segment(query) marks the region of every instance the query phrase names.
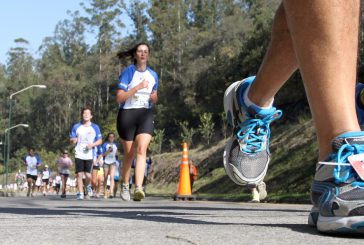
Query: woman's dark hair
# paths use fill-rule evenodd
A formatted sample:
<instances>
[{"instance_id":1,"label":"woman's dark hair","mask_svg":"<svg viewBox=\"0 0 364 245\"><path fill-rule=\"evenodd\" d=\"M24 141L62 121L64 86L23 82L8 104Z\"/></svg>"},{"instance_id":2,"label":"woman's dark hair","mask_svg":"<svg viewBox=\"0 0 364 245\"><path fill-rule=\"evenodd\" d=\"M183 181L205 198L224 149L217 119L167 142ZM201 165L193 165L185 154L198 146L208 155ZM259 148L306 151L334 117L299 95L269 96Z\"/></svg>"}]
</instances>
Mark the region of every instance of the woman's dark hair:
<instances>
[{"instance_id":1,"label":"woman's dark hair","mask_svg":"<svg viewBox=\"0 0 364 245\"><path fill-rule=\"evenodd\" d=\"M115 134L113 132L109 132L106 137L104 141L104 142L108 141L108 139L110 135L114 135L115 138Z\"/></svg>"},{"instance_id":2,"label":"woman's dark hair","mask_svg":"<svg viewBox=\"0 0 364 245\"><path fill-rule=\"evenodd\" d=\"M120 51L117 53L117 57L120 59L129 58L129 57L133 58L133 62L135 66L136 64L136 60L134 56L139 46L144 45L148 47L148 51L150 52L150 48L148 44L144 42L141 42L137 44L132 48L126 51Z\"/></svg>"}]
</instances>

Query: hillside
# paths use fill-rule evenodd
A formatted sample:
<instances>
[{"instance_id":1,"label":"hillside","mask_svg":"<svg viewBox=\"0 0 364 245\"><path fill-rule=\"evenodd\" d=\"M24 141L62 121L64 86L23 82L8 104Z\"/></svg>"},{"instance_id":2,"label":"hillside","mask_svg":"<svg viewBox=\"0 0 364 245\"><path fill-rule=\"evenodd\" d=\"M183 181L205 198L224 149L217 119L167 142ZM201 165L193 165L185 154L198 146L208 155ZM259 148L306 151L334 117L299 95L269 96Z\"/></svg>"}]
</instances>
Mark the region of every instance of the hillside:
<instances>
[{"instance_id":1,"label":"hillside","mask_svg":"<svg viewBox=\"0 0 364 245\"><path fill-rule=\"evenodd\" d=\"M314 172L317 155L317 145L312 120L307 120L306 122L300 123L275 125L272 129L271 146L272 158L265 181L267 183L268 197L267 201L272 202L309 202L309 191ZM209 147L198 147L189 151L189 157L193 159L198 163L199 177L194 186L194 193L199 198L218 199L244 201L249 200L249 192L242 187L235 185L226 175L223 167L222 158L224 148L226 140L222 140ZM181 158L181 152L175 152L171 153L166 153L154 156L153 168L153 172L150 177L150 183L147 190L148 194L171 196L176 192L177 188L179 172L179 165Z\"/></svg>"}]
</instances>

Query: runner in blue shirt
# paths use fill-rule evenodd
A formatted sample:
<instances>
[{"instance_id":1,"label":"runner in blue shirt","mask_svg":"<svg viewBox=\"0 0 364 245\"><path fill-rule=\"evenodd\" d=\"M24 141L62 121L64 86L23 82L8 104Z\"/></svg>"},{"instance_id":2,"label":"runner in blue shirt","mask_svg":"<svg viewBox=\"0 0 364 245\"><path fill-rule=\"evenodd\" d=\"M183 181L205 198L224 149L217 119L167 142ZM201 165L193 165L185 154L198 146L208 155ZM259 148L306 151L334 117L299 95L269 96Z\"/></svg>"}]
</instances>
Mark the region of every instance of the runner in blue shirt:
<instances>
[{"instance_id":1,"label":"runner in blue shirt","mask_svg":"<svg viewBox=\"0 0 364 245\"><path fill-rule=\"evenodd\" d=\"M134 58L134 64L127 67L121 74L119 78L119 82L116 99L120 106L117 121L117 127L119 135L121 139L125 155L121 172L123 183L121 196L123 200L130 200L129 184L128 181L130 177L131 164L134 157L136 157L136 163L135 174L136 178L135 182L136 186L134 193L134 200L139 201L146 196L142 188L146 161L146 153L154 131L154 118L152 110L152 104L157 103L158 75L147 65L150 49L146 43L139 43L133 48L125 52L118 52L119 59L130 56Z\"/></svg>"},{"instance_id":2,"label":"runner in blue shirt","mask_svg":"<svg viewBox=\"0 0 364 245\"><path fill-rule=\"evenodd\" d=\"M77 186L78 188L77 199L80 200L84 199L83 188L83 175L87 176L85 184L87 188L86 191L86 198L89 198L92 192L91 185L90 185L92 165L93 165L93 160L97 146L102 144L102 137L101 132L98 125L91 122L92 117L92 109L88 107L83 108L81 113L82 117L82 122L76 123L72 128L70 135L70 139L71 143L75 144L75 165L77 177Z\"/></svg>"}]
</instances>

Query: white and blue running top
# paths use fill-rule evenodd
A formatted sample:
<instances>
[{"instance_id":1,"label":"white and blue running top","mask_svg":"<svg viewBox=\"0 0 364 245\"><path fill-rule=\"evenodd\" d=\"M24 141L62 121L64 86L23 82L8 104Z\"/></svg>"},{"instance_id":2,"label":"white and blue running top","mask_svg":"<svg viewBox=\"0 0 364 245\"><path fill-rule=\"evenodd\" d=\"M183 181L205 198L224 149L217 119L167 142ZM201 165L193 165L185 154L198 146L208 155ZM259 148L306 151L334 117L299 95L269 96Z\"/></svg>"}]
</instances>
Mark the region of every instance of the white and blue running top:
<instances>
[{"instance_id":1,"label":"white and blue running top","mask_svg":"<svg viewBox=\"0 0 364 245\"><path fill-rule=\"evenodd\" d=\"M78 123L73 126L70 134L70 138L77 138L77 143L75 149L75 158L77 158L83 160L92 160L95 153L95 147L91 149L88 148L87 145L93 143L102 138L101 132L98 125L93 123L92 122L90 126L86 126L81 123Z\"/></svg>"},{"instance_id":2,"label":"white and blue running top","mask_svg":"<svg viewBox=\"0 0 364 245\"><path fill-rule=\"evenodd\" d=\"M145 79L149 82L148 88L141 89L137 91L134 95L127 99L124 103L120 104L120 108L123 109L149 108L153 107L150 101L150 96L153 91L157 91L158 87L158 75L151 68L147 67L145 71L138 71L136 65L130 65L123 71L119 77L118 89L123 89L121 90L127 91L131 89L139 84Z\"/></svg>"},{"instance_id":3,"label":"white and blue running top","mask_svg":"<svg viewBox=\"0 0 364 245\"><path fill-rule=\"evenodd\" d=\"M113 164L117 162L117 156L118 148L116 144L115 143L105 142L102 146L102 152L104 155L104 163L107 164Z\"/></svg>"},{"instance_id":4,"label":"white and blue running top","mask_svg":"<svg viewBox=\"0 0 364 245\"><path fill-rule=\"evenodd\" d=\"M23 160L24 162L27 166L27 174L35 176L38 174L37 166L38 167L40 166L42 162L39 156L37 155L32 156L30 155L26 155Z\"/></svg>"}]
</instances>

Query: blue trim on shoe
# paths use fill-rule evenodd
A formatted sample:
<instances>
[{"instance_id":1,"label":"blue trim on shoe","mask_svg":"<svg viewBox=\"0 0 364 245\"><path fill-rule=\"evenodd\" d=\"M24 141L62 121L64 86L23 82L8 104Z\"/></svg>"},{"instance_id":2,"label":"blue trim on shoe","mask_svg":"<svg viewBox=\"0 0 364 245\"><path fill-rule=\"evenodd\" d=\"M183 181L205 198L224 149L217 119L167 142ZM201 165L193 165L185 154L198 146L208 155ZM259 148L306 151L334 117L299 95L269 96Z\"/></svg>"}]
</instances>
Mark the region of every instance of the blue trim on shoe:
<instances>
[{"instance_id":1,"label":"blue trim on shoe","mask_svg":"<svg viewBox=\"0 0 364 245\"><path fill-rule=\"evenodd\" d=\"M243 99L243 95L245 90L251 85L254 80L255 80L256 76L252 76L247 78L243 82L238 89L238 94L237 92L238 100L238 101L242 107L246 110L247 110L247 107Z\"/></svg>"},{"instance_id":2,"label":"blue trim on shoe","mask_svg":"<svg viewBox=\"0 0 364 245\"><path fill-rule=\"evenodd\" d=\"M355 131L351 132L348 132L341 134L335 138L344 138L353 137L357 137L364 136L364 131Z\"/></svg>"}]
</instances>

